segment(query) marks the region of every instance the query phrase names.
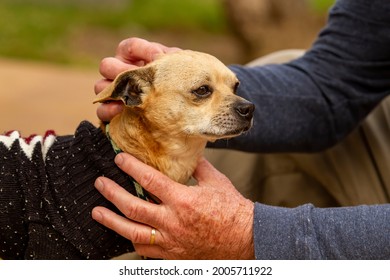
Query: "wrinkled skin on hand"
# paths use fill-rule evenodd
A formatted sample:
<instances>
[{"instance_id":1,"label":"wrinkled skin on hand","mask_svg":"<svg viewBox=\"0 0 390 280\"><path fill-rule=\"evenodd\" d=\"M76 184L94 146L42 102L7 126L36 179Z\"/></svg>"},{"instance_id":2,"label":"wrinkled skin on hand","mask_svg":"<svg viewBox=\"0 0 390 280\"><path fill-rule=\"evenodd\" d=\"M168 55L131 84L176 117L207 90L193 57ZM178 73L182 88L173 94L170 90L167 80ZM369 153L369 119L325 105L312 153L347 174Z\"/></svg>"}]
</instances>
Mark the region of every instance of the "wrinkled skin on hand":
<instances>
[{"instance_id":1,"label":"wrinkled skin on hand","mask_svg":"<svg viewBox=\"0 0 390 280\"><path fill-rule=\"evenodd\" d=\"M133 196L110 179L102 177L97 179L95 186L107 199L114 203L125 216L120 216L103 207L96 207L93 211L93 218L104 225L132 241L138 254L151 258L170 259L254 259L253 234L253 214L254 206L252 202L246 199L236 190L227 177L220 173L205 158L200 160L194 176L198 183L189 187L175 182L156 170L144 164L128 154L121 153L116 158L117 165L136 180L149 192L161 199L161 204L153 204ZM152 227L156 229L155 244L149 245Z\"/></svg>"}]
</instances>

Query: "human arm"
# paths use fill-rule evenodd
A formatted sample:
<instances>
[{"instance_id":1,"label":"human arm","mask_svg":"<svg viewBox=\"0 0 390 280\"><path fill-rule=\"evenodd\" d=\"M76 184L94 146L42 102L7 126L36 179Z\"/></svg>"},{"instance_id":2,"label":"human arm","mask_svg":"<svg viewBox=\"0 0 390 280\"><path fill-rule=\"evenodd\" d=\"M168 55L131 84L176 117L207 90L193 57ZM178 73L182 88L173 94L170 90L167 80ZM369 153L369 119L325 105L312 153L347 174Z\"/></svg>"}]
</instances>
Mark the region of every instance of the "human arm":
<instances>
[{"instance_id":1,"label":"human arm","mask_svg":"<svg viewBox=\"0 0 390 280\"><path fill-rule=\"evenodd\" d=\"M379 205L330 208L317 208L310 204L303 205L296 208L285 208L265 205L256 203L254 213L254 239L256 259L366 259L390 259L390 204Z\"/></svg>"},{"instance_id":2,"label":"human arm","mask_svg":"<svg viewBox=\"0 0 390 280\"><path fill-rule=\"evenodd\" d=\"M226 141L217 141L212 147L228 148L256 152L310 152L323 150L335 144L353 130L376 105L390 93L390 52L388 47L390 43L390 2L381 0L338 0L330 13L328 23L308 52L301 58L290 63L257 67L233 65L229 66L237 75L241 82L238 94L256 104L254 126L249 133ZM131 60L132 53L119 45L116 60L110 60L110 64L101 65L101 73L108 77L115 64ZM137 49L137 57L145 57L145 62L152 57L153 44L143 40L141 44L134 38L129 41L132 45L131 49Z\"/></svg>"},{"instance_id":3,"label":"human arm","mask_svg":"<svg viewBox=\"0 0 390 280\"><path fill-rule=\"evenodd\" d=\"M356 127L371 110L385 97L390 93L390 52L388 47L390 43L390 2L378 0L373 1L361 0L338 0L330 13L327 25L322 31L313 45L303 57L286 64L255 67L230 66L242 82L237 93L256 104L254 127L250 133L227 141L219 141L215 146L244 150L254 152L307 152L323 150L338 142Z\"/></svg>"}]
</instances>

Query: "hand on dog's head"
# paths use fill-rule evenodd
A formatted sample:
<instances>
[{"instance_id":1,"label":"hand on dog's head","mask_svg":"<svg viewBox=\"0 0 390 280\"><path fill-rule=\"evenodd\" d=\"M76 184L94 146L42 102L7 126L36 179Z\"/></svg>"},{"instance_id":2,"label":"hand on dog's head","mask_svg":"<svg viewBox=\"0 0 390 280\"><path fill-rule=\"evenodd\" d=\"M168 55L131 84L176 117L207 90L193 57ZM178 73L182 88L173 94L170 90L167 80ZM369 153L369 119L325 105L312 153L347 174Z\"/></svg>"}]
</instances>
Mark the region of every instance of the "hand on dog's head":
<instances>
[{"instance_id":1,"label":"hand on dog's head","mask_svg":"<svg viewBox=\"0 0 390 280\"><path fill-rule=\"evenodd\" d=\"M99 94L93 102L104 102L112 100L121 100L130 110L137 108L151 123L160 122L155 125L161 129L165 128L170 133L175 132L174 126L178 125L177 129L189 136L197 136L206 138L212 141L221 138L233 137L251 128L254 107L251 103L235 94L239 82L234 73L215 57L204 53L189 51L179 51L174 53L163 55L153 62L143 67L123 72L117 76L113 83Z\"/></svg>"}]
</instances>

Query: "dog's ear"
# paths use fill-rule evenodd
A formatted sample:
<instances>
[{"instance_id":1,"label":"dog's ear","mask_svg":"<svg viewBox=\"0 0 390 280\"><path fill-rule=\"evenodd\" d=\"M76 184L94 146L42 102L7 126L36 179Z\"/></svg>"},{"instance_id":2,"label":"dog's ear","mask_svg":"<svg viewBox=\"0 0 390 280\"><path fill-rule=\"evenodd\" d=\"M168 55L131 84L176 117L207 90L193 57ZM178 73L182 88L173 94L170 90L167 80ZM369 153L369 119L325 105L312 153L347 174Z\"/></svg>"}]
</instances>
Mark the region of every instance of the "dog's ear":
<instances>
[{"instance_id":1,"label":"dog's ear","mask_svg":"<svg viewBox=\"0 0 390 280\"><path fill-rule=\"evenodd\" d=\"M154 78L154 69L151 67L145 67L127 71L120 73L111 84L101 92L97 96L93 103L101 102L101 103L112 100L122 100L126 106L136 106L142 104L141 95L144 93L145 89L149 88L152 86Z\"/></svg>"}]
</instances>

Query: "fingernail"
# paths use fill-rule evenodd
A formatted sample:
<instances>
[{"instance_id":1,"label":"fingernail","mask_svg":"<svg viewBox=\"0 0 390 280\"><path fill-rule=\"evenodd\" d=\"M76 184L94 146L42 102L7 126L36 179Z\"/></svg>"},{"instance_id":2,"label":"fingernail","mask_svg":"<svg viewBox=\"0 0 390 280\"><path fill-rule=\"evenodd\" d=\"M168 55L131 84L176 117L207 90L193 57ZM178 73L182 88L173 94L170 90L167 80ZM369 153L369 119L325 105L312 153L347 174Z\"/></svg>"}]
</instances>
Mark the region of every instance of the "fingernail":
<instances>
[{"instance_id":1,"label":"fingernail","mask_svg":"<svg viewBox=\"0 0 390 280\"><path fill-rule=\"evenodd\" d=\"M119 154L115 157L115 162L118 166L122 164L124 159L123 160L123 155Z\"/></svg>"},{"instance_id":2,"label":"fingernail","mask_svg":"<svg viewBox=\"0 0 390 280\"><path fill-rule=\"evenodd\" d=\"M95 186L98 191L102 191L102 190L104 186L103 181L99 178L97 178L95 182Z\"/></svg>"}]
</instances>

